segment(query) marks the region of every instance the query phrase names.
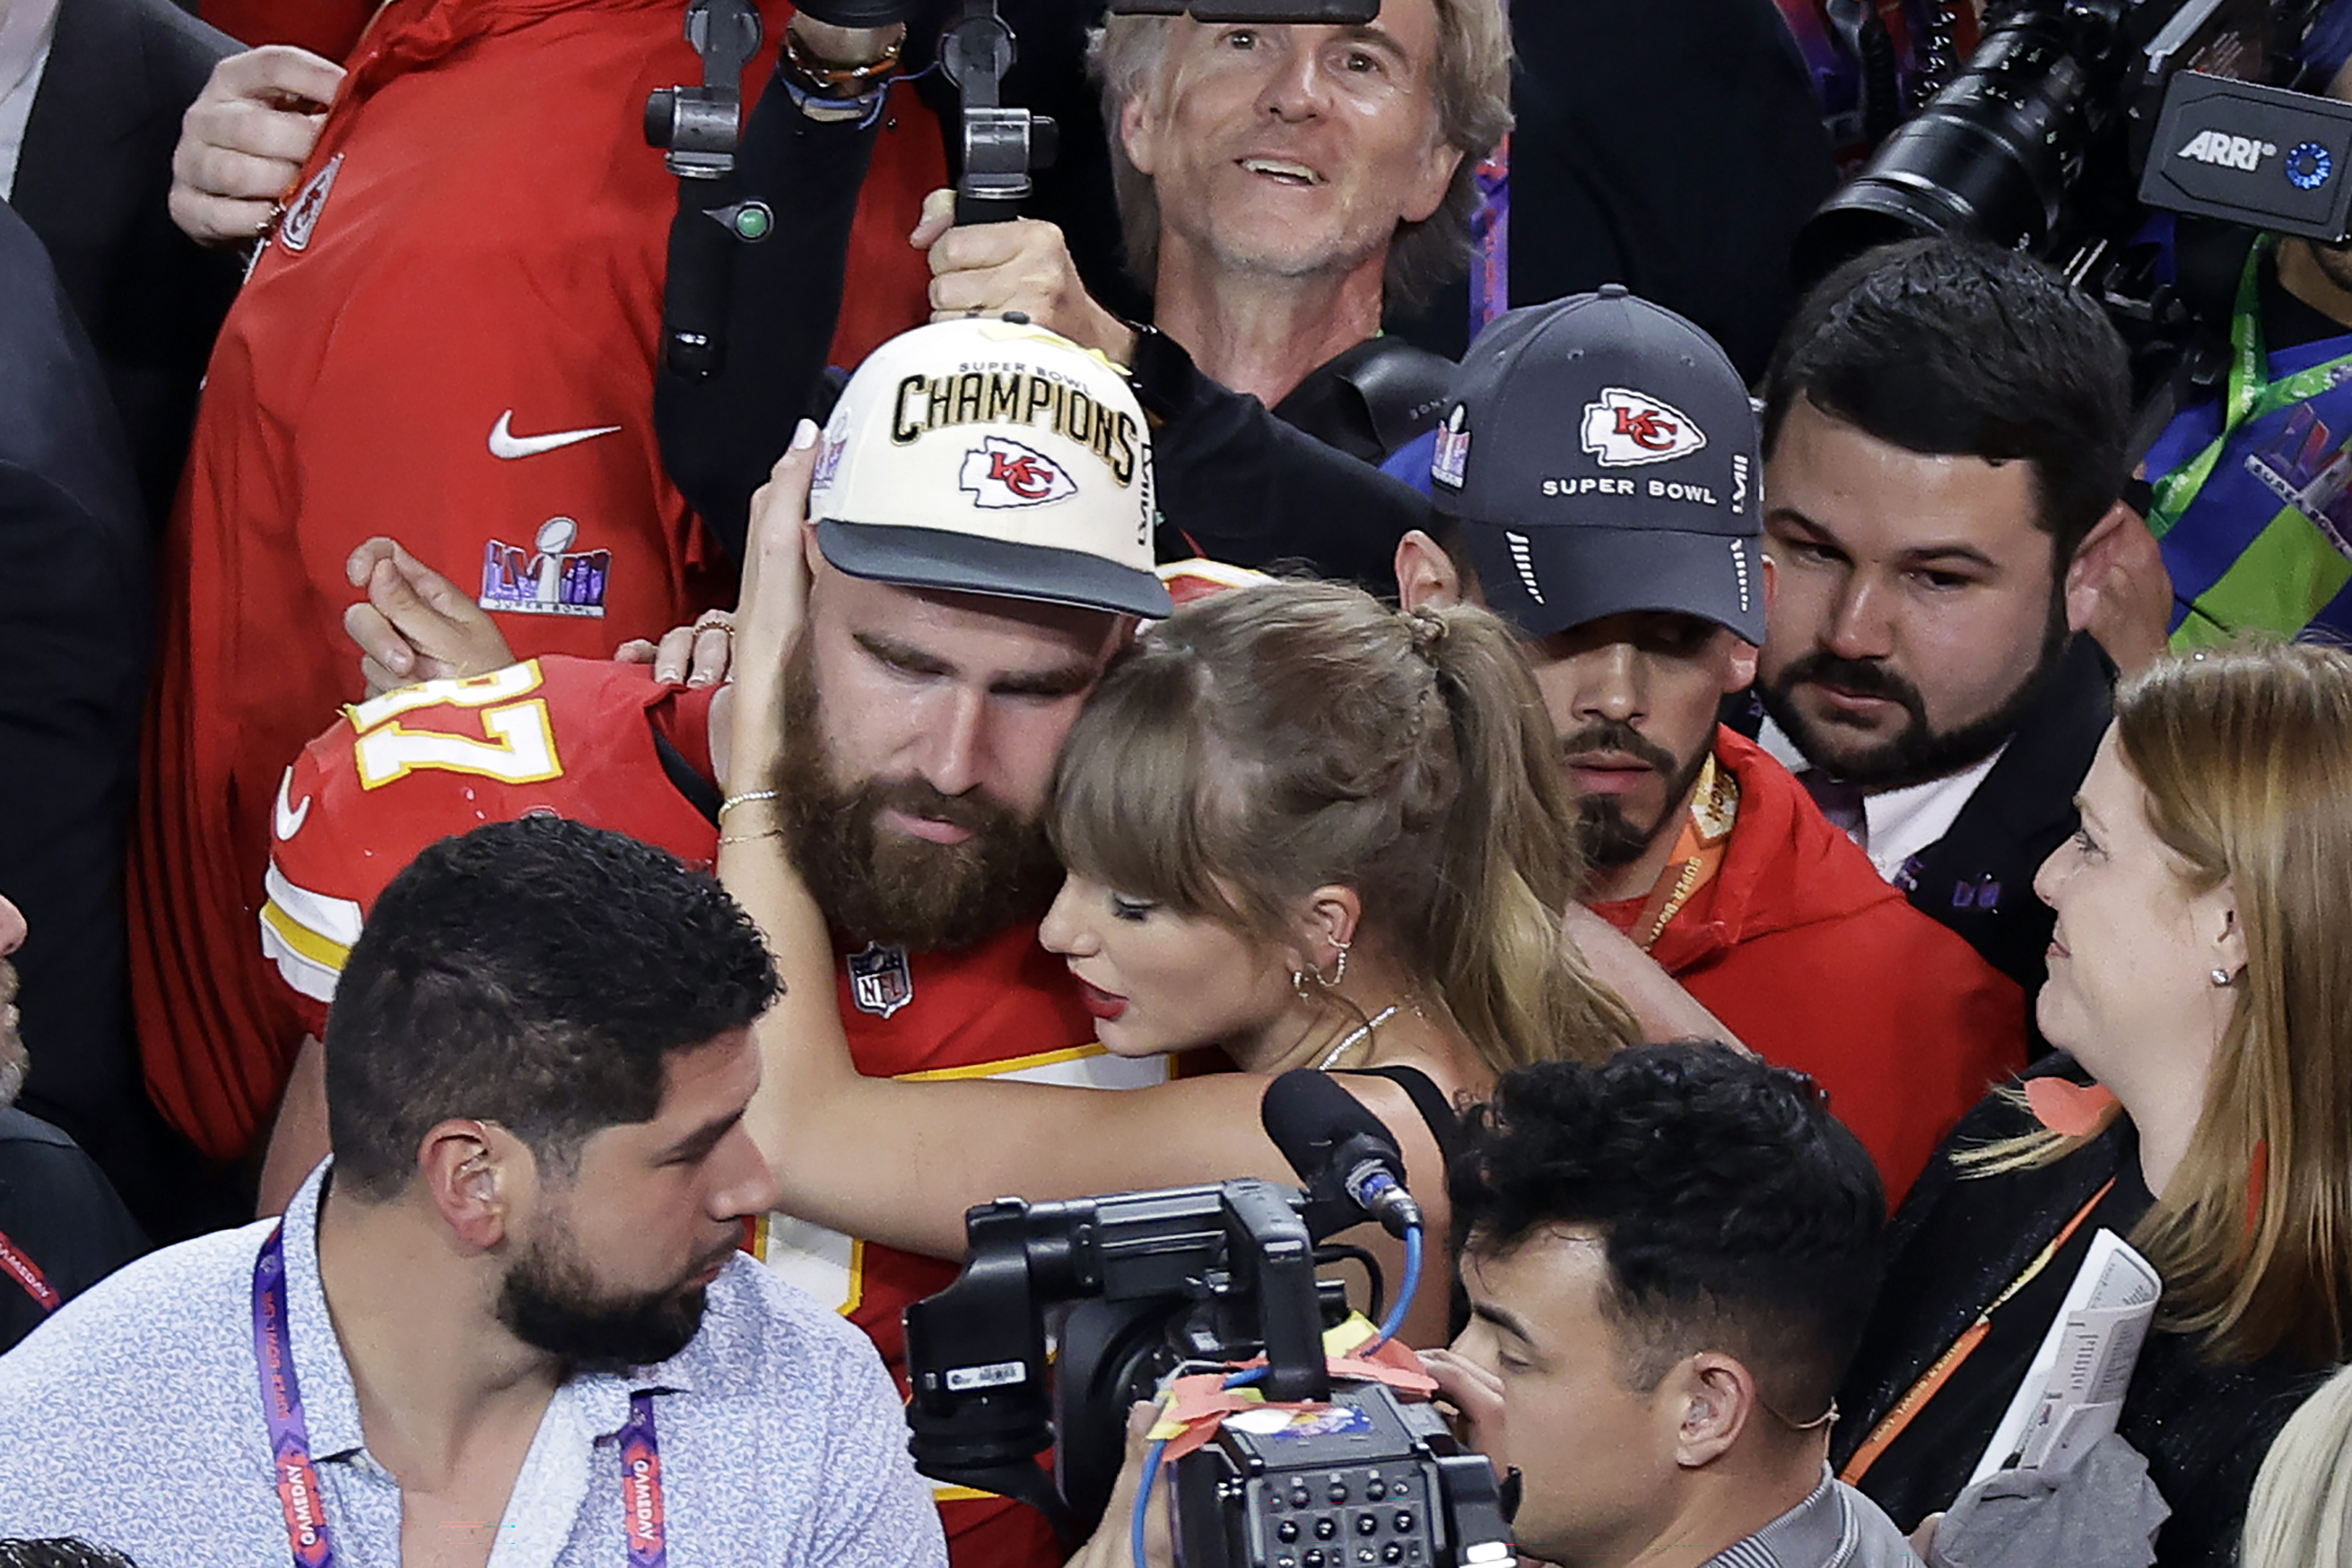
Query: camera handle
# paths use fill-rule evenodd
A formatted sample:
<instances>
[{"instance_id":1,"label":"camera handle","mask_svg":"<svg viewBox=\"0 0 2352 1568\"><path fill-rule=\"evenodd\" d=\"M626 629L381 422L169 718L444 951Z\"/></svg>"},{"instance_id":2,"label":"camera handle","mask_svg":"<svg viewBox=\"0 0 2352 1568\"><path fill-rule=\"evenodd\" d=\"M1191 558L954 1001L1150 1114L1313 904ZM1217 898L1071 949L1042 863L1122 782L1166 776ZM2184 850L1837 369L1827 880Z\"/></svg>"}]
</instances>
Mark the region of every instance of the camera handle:
<instances>
[{"instance_id":1,"label":"camera handle","mask_svg":"<svg viewBox=\"0 0 2352 1568\"><path fill-rule=\"evenodd\" d=\"M961 94L962 172L957 185L955 218L958 225L1009 221L1020 215L1021 205L1033 193L1032 171L1052 164L1057 147L1057 129L1052 118L1003 103L1003 79L1018 57L1015 37L999 14L995 0L962 0L960 15L941 40L941 66Z\"/></svg>"},{"instance_id":2,"label":"camera handle","mask_svg":"<svg viewBox=\"0 0 2352 1568\"><path fill-rule=\"evenodd\" d=\"M741 199L735 158L741 121L743 72L761 47L763 26L751 0L692 0L686 12L685 33L703 62L703 84L659 89L649 95L644 118L647 143L665 151L665 163L679 182L679 204L669 235L662 336L664 361L674 374L698 379L716 373L725 362L725 327L736 245L763 241L773 229L773 213L764 203Z\"/></svg>"}]
</instances>

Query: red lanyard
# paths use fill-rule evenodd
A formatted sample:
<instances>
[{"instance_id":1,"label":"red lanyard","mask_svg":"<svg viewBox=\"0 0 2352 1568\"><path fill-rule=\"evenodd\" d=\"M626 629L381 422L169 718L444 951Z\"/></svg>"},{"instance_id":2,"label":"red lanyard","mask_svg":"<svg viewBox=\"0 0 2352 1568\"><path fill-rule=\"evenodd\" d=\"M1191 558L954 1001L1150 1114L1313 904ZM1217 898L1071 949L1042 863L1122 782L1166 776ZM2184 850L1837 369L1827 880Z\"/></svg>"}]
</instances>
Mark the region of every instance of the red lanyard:
<instances>
[{"instance_id":1,"label":"red lanyard","mask_svg":"<svg viewBox=\"0 0 2352 1568\"><path fill-rule=\"evenodd\" d=\"M14 1280L46 1312L52 1312L61 1304L62 1297L47 1281L40 1269L4 1232L0 1232L0 1272Z\"/></svg>"}]
</instances>

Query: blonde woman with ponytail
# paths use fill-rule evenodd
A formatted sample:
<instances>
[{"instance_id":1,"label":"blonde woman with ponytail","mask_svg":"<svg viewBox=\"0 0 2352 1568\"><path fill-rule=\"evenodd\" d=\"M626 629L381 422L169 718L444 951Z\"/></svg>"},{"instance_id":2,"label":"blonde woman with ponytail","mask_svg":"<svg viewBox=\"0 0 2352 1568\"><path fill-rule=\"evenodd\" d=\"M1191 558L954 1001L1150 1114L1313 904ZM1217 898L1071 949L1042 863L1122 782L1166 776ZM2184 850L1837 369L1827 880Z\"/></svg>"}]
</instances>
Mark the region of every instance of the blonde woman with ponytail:
<instances>
[{"instance_id":1,"label":"blonde woman with ponytail","mask_svg":"<svg viewBox=\"0 0 2352 1568\"><path fill-rule=\"evenodd\" d=\"M1482 1095L1500 1070L1544 1058L1596 1059L1643 1033L1624 1004L1590 973L1561 929L1580 877L1573 816L1540 696L1501 622L1475 608L1403 615L1355 589L1275 581L1215 593L1143 632L1091 696L1063 749L1046 823L1070 875L1040 931L1087 997L1103 1048L1137 1058L1214 1047L1236 1068L1117 1092L999 1079L904 1082L857 1075L835 1008L830 937L777 837L731 839L719 862L725 883L768 932L791 992L759 1026L768 1076L750 1119L785 1189L782 1210L837 1231L946 1259L962 1255L964 1209L1006 1193L1037 1200L1254 1176L1291 1179L1258 1119L1267 1076L1298 1067L1331 1071L1394 1133L1432 1227L1430 1259L1446 1257L1444 1167L1453 1105ZM1419 1346L1446 1343L1450 1292L1440 1263L1420 1291L1402 1337ZM1346 1235L1381 1257L1391 1291L1401 1283L1402 1251L1374 1227ZM764 667L747 649L737 667L739 713L782 701L744 685ZM1069 1040L1039 1040L1040 1057L1068 1054Z\"/></svg>"}]
</instances>

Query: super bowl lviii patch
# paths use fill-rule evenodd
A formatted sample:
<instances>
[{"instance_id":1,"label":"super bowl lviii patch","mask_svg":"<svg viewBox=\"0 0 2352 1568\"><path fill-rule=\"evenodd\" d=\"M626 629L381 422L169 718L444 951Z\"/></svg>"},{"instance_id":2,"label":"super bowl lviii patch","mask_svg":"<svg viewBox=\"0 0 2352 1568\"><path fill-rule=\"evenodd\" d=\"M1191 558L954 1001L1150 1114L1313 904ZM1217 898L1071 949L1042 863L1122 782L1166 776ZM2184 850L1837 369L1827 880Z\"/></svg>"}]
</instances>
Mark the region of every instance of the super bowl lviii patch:
<instances>
[{"instance_id":1,"label":"super bowl lviii patch","mask_svg":"<svg viewBox=\"0 0 2352 1568\"><path fill-rule=\"evenodd\" d=\"M486 544L479 607L495 612L604 618L611 563L610 549L574 550L580 525L569 517L549 517L536 531L532 550L492 539Z\"/></svg>"}]
</instances>

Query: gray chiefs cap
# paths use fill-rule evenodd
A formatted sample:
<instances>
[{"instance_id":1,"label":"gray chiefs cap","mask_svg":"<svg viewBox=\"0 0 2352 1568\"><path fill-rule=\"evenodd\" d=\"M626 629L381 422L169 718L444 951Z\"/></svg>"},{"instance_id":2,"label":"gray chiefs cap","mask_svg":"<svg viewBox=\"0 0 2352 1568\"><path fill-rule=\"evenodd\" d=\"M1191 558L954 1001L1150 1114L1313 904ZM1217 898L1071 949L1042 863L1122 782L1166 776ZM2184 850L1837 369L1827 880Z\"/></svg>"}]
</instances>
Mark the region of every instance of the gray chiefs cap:
<instances>
[{"instance_id":1,"label":"gray chiefs cap","mask_svg":"<svg viewBox=\"0 0 2352 1568\"><path fill-rule=\"evenodd\" d=\"M1612 284L1589 294L1503 315L1474 342L1454 382L1454 399L1439 425L1431 474L1435 507L1454 518L1489 606L1532 636L1545 636L1621 612L1658 611L1696 614L1759 644L1765 635L1759 424L1741 379L1717 343L1688 321Z\"/></svg>"}]
</instances>

